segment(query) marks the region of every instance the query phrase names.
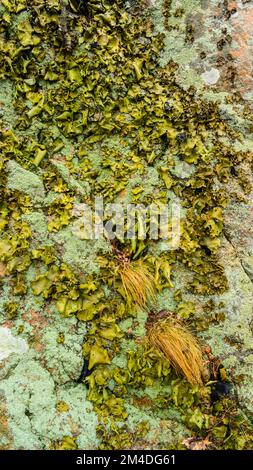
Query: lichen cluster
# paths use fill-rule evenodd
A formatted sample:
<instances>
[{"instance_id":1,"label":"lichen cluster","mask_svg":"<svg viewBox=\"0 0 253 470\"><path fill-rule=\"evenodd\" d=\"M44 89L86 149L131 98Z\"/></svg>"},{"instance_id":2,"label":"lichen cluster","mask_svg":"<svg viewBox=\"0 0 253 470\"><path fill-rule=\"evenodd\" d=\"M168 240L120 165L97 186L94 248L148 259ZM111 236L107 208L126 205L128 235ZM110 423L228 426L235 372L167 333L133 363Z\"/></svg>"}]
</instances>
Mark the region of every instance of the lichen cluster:
<instances>
[{"instance_id":1,"label":"lichen cluster","mask_svg":"<svg viewBox=\"0 0 253 470\"><path fill-rule=\"evenodd\" d=\"M64 318L74 316L88 326L82 352L90 373L83 381L100 423L97 430L104 448L124 448L133 446L139 440L145 445L148 423L140 423L135 433L127 432L127 400L159 382L164 390L149 406L163 412L170 407L178 410L185 425L203 439L208 436L213 448L243 448L250 439L245 434L245 424L236 409L235 403L227 398L213 405L210 396L210 386L203 389L189 384L177 377L167 361L147 346L142 335L136 340L140 302L129 301L126 295L127 289L119 273L119 251L131 262L141 262L154 281L155 289L159 294L169 289L174 295L177 315L196 327L192 306L184 302L184 292L174 288L173 277L178 266L184 266L189 272L188 290L200 295L225 292L227 281L217 256L223 224L223 211L232 198L240 197L240 190L228 193L226 185L232 180L244 191L249 190L247 179L240 171L240 162L248 157L247 153L234 151L228 143L240 138L223 120L215 104L205 102L195 95L194 88L186 92L175 81L176 64L171 62L165 67L159 66L159 55L163 47L163 37L154 32L148 16L132 15L121 0L90 1L88 15L77 9L71 2L56 0L3 0L1 4L0 49L0 77L6 97L0 97L4 110L1 126L0 238L1 282L10 284L13 298L5 305L7 318L14 318L27 295L39 296L45 306L53 303ZM83 240L74 236L75 208L79 202L93 207L94 197L103 195L105 202L168 203L177 197L184 209L180 247L170 251L163 248L160 240L115 241L114 245L106 239L98 242ZM123 352L125 364L117 365L116 359ZM56 448L68 448L67 440ZM123 328L129 319L131 328ZM76 447L70 437L70 448ZM10 107L3 101L9 97Z\"/></svg>"}]
</instances>

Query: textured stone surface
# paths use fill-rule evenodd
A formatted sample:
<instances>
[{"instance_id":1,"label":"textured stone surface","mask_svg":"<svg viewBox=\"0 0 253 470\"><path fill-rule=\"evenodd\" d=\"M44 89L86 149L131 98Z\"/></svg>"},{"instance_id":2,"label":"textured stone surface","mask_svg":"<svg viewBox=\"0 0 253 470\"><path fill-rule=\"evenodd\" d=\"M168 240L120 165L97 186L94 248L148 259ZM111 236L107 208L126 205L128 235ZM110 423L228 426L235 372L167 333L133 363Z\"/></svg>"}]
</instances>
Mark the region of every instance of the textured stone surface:
<instances>
[{"instance_id":1,"label":"textured stone surface","mask_svg":"<svg viewBox=\"0 0 253 470\"><path fill-rule=\"evenodd\" d=\"M79 448L98 448L96 433L97 418L86 398L85 391L77 382L82 365L82 345L86 330L74 319L60 319L54 310L41 312L40 299L22 306L17 319L6 321L3 310L3 304L8 298L8 289L6 286L0 303L2 327L11 329L14 336L22 327L22 337L29 345L29 350L20 355L14 353L5 358L0 372L2 380L0 388L0 448L31 449L47 448L67 435L76 436ZM165 46L161 53L161 65L171 60L178 64L176 78L179 84L186 89L194 85L204 99L217 101L223 115L235 129L240 129L245 138L239 145L246 149L253 150L252 135L247 127L247 106L251 107L253 103L252 87L253 83L252 63L253 45L253 2L206 0L172 0L171 7L174 12L182 8L182 15L166 17L163 0L150 0L148 3L156 31L166 33ZM242 377L237 389L238 400L246 414L251 417L253 410L253 390L252 385L253 363L253 193L246 196L246 203L233 203L226 211L225 225L219 257L225 268L230 290L223 295L211 297L216 304L224 302L225 322L212 327L202 336L212 347L213 353L221 358L224 364L234 378ZM155 448L157 441L161 443L173 442L175 438L188 436L188 431L171 416L167 416L166 421L149 416L130 403L128 409L130 426L146 418L151 424L154 431L145 445L149 448ZM39 181L26 172L21 177L24 192L35 191L38 207L43 203L43 190ZM32 218L37 239L45 237L39 208ZM69 248L67 233L65 241L65 257L73 263L78 262L77 248L73 254ZM3 112L6 116L6 124L13 122L14 111L4 103ZM10 168L10 186L20 189L21 180L12 179L14 168ZM189 295L188 300L194 302L201 311L203 298ZM177 284L184 285L184 273L177 271ZM2 93L11 97L14 90L5 85ZM188 176L187 163L184 168L177 169L183 178ZM89 190L72 181L79 192ZM67 403L67 411L59 411L61 402ZM59 341L60 335L64 335L64 345ZM35 229L39 217L39 230ZM88 261L91 272L94 266ZM245 168L246 173L250 173L250 168ZM167 307L171 299L166 298ZM165 301L161 299L161 309Z\"/></svg>"},{"instance_id":2,"label":"textured stone surface","mask_svg":"<svg viewBox=\"0 0 253 470\"><path fill-rule=\"evenodd\" d=\"M166 36L165 47L161 55L161 63L171 59L180 64L177 72L178 82L187 88L193 84L198 90L200 95L217 102L224 116L233 127L246 136L240 143L235 142L235 147L253 151L253 137L247 126L247 109L253 105L252 87L253 83L253 67L252 63L253 41L252 20L253 22L253 1L190 1L172 1L172 11L182 7L183 13L175 19L162 17L159 12L163 2L156 0L153 16L157 30L165 32ZM212 347L213 353L219 356L234 378L242 377L237 393L242 407L251 420L253 409L253 391L252 387L253 365L253 330L252 325L253 313L253 192L246 197L245 203L232 203L225 212L224 236L219 254L220 262L224 266L230 289L224 295L209 297L216 303L224 302L225 322L211 328L203 336ZM189 301L193 301L201 311L204 300L199 297L188 295ZM186 281L179 269L176 275L178 285L182 286ZM252 168L246 166L245 171L252 183ZM191 24L192 38L187 42L187 27ZM235 188L230 186L226 189L231 193Z\"/></svg>"}]
</instances>

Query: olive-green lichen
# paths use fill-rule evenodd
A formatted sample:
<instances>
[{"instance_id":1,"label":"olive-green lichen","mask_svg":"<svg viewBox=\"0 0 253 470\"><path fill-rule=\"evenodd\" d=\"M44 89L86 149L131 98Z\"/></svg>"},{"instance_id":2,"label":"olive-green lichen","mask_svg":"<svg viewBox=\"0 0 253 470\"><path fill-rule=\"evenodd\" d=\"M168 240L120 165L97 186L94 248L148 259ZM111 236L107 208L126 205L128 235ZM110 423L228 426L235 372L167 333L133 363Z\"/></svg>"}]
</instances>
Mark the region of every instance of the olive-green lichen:
<instances>
[{"instance_id":1,"label":"olive-green lichen","mask_svg":"<svg viewBox=\"0 0 253 470\"><path fill-rule=\"evenodd\" d=\"M141 445L146 448L180 447L183 438L193 433L200 437L210 436L215 448L230 448L243 448L251 445L248 428L235 424L240 411L228 400L215 406L210 399L210 387L198 390L176 376L168 363L145 345L147 312L140 311L124 297L118 271L122 258L130 262L137 257L153 276L158 295L152 307L154 311L171 310L198 332L223 318L222 313L205 318L198 301L221 294L227 307L226 323L233 308L225 293L234 278L219 261L218 251L222 238L224 212L230 201L250 191L250 184L240 166L250 161L250 145L233 147L242 137L238 132L243 119L236 121L235 107L226 103L224 93L208 102L208 90L203 101L189 86L196 84L201 91L205 83L196 79L203 70L194 67L201 47L211 48L211 35L215 42L219 32L212 27L193 45L194 33L190 26L192 9L203 15L200 2L157 2L152 14L154 29L147 14L141 19L126 12L122 1L90 3L90 19L74 14L70 3L36 1L36 6L25 0L18 5L10 0L5 5L2 28L6 38L0 45L4 58L1 75L8 83L2 128L0 241L1 265L4 281L1 321L8 321L14 332L29 342L29 353L23 360L12 354L4 370L2 386L14 448L92 448L97 447L119 449ZM81 201L93 207L95 195L102 195L106 202L167 203L172 199L180 201L183 206L182 234L180 248L172 252L160 241L143 240L135 243L119 240L83 240L74 232L75 208ZM215 354L223 354L221 329L211 326ZM77 385L84 361L92 372L82 384ZM241 326L245 327L250 317L247 309ZM231 353L229 365L233 364L234 349L228 349ZM13 130L5 127L12 117ZM248 346L252 336L243 335Z\"/></svg>"}]
</instances>

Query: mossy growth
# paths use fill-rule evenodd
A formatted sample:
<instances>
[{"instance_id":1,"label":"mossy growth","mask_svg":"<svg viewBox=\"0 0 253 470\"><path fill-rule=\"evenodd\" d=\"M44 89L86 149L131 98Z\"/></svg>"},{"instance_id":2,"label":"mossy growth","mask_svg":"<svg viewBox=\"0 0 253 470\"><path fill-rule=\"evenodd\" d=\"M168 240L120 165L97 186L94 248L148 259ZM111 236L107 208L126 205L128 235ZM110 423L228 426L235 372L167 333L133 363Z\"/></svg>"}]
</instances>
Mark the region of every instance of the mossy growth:
<instances>
[{"instance_id":1,"label":"mossy growth","mask_svg":"<svg viewBox=\"0 0 253 470\"><path fill-rule=\"evenodd\" d=\"M151 345L167 358L172 367L180 374L184 376L192 385L196 384L200 386L203 385L203 379L202 374L204 367L204 361L201 348L196 339L188 329L178 322L172 321L174 320L168 317L155 323L149 328L148 339Z\"/></svg>"}]
</instances>

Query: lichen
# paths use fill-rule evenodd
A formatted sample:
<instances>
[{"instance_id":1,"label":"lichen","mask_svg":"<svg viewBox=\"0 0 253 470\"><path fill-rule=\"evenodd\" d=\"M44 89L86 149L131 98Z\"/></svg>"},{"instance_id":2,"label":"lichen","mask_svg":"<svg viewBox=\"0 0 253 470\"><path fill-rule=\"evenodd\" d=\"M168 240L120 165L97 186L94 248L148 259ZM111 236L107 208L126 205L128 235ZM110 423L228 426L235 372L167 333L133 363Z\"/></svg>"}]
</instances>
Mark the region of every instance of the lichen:
<instances>
[{"instance_id":1,"label":"lichen","mask_svg":"<svg viewBox=\"0 0 253 470\"><path fill-rule=\"evenodd\" d=\"M8 170L9 174L8 177L7 186L9 189L19 191L32 197L34 201L42 202L44 195L44 189L43 184L39 176L23 168L19 164L14 161L10 161L8 165Z\"/></svg>"},{"instance_id":2,"label":"lichen","mask_svg":"<svg viewBox=\"0 0 253 470\"><path fill-rule=\"evenodd\" d=\"M12 83L8 80L3 80L5 81L0 81L0 116L3 121L4 125L7 127L13 127L15 126L16 116L15 109L13 103L15 96L15 88Z\"/></svg>"},{"instance_id":3,"label":"lichen","mask_svg":"<svg viewBox=\"0 0 253 470\"><path fill-rule=\"evenodd\" d=\"M251 397L250 384L252 334L249 330L252 298L252 284L242 264L223 253L224 215L229 204L242 200L250 192L250 182L247 178L252 146L248 129L252 122L242 105L230 99L230 94L219 88L221 80L200 80L213 66L212 60L199 63L200 52L211 52L220 35L223 20L213 21L209 11L220 2L213 0L206 12L201 2L157 1L150 10L131 15L133 5L125 8L121 0L97 2L89 6L89 18L73 13L70 3L37 1L35 6L24 0L20 8L14 0L9 0L0 12L4 14L2 28L5 39L0 45L4 58L1 64L3 110L1 152L1 183L0 243L2 296L1 303L1 323L30 346L24 357L13 354L8 357L1 372L4 409L8 422L9 434L2 444L16 449L85 448L119 449L140 446L144 448L182 448L182 439L189 436L208 437L215 448L248 448L252 443L246 423L240 423L240 407L228 397L213 405L209 384L201 389L191 386L176 374L168 361L146 345L146 322L150 312L171 311L200 335L227 368L236 367L245 377L234 377L240 383L240 401ZM84 240L74 232L75 208L82 202L94 208L93 197L100 195L106 202L165 203L175 199L182 204L182 234L179 248L171 251L163 240ZM158 297L142 310L127 299L122 288L119 268L123 260L131 265L135 259L141 261L154 282ZM204 18L201 38L195 37L195 30ZM238 339L247 353L244 359L238 346ZM226 338L239 330L238 338ZM223 300L225 313L218 305Z\"/></svg>"},{"instance_id":4,"label":"lichen","mask_svg":"<svg viewBox=\"0 0 253 470\"><path fill-rule=\"evenodd\" d=\"M2 380L1 385L1 391L5 394L8 413L8 421L11 432L13 436L13 444L16 449L38 449L49 448L52 442L59 440L67 434L75 435L80 448L84 448L88 449L96 447L98 442L95 434L95 430L97 421L90 405L85 398L85 393L81 385L73 385L55 389L55 385L50 373L39 365L38 362L32 359L26 358L26 360L20 361L9 378ZM69 410L65 413L57 412L57 401L63 400L69 405ZM85 428L87 431L85 434L80 431Z\"/></svg>"},{"instance_id":5,"label":"lichen","mask_svg":"<svg viewBox=\"0 0 253 470\"><path fill-rule=\"evenodd\" d=\"M102 240L96 240L92 243L88 240L83 240L78 238L74 231L73 227L69 226L68 228L62 230L56 234L53 238L54 242L56 246L62 246L63 254L62 259L68 264L77 268L86 274L98 273L100 268L98 263L96 261L96 255L98 252L105 253L111 250L106 241Z\"/></svg>"}]
</instances>

